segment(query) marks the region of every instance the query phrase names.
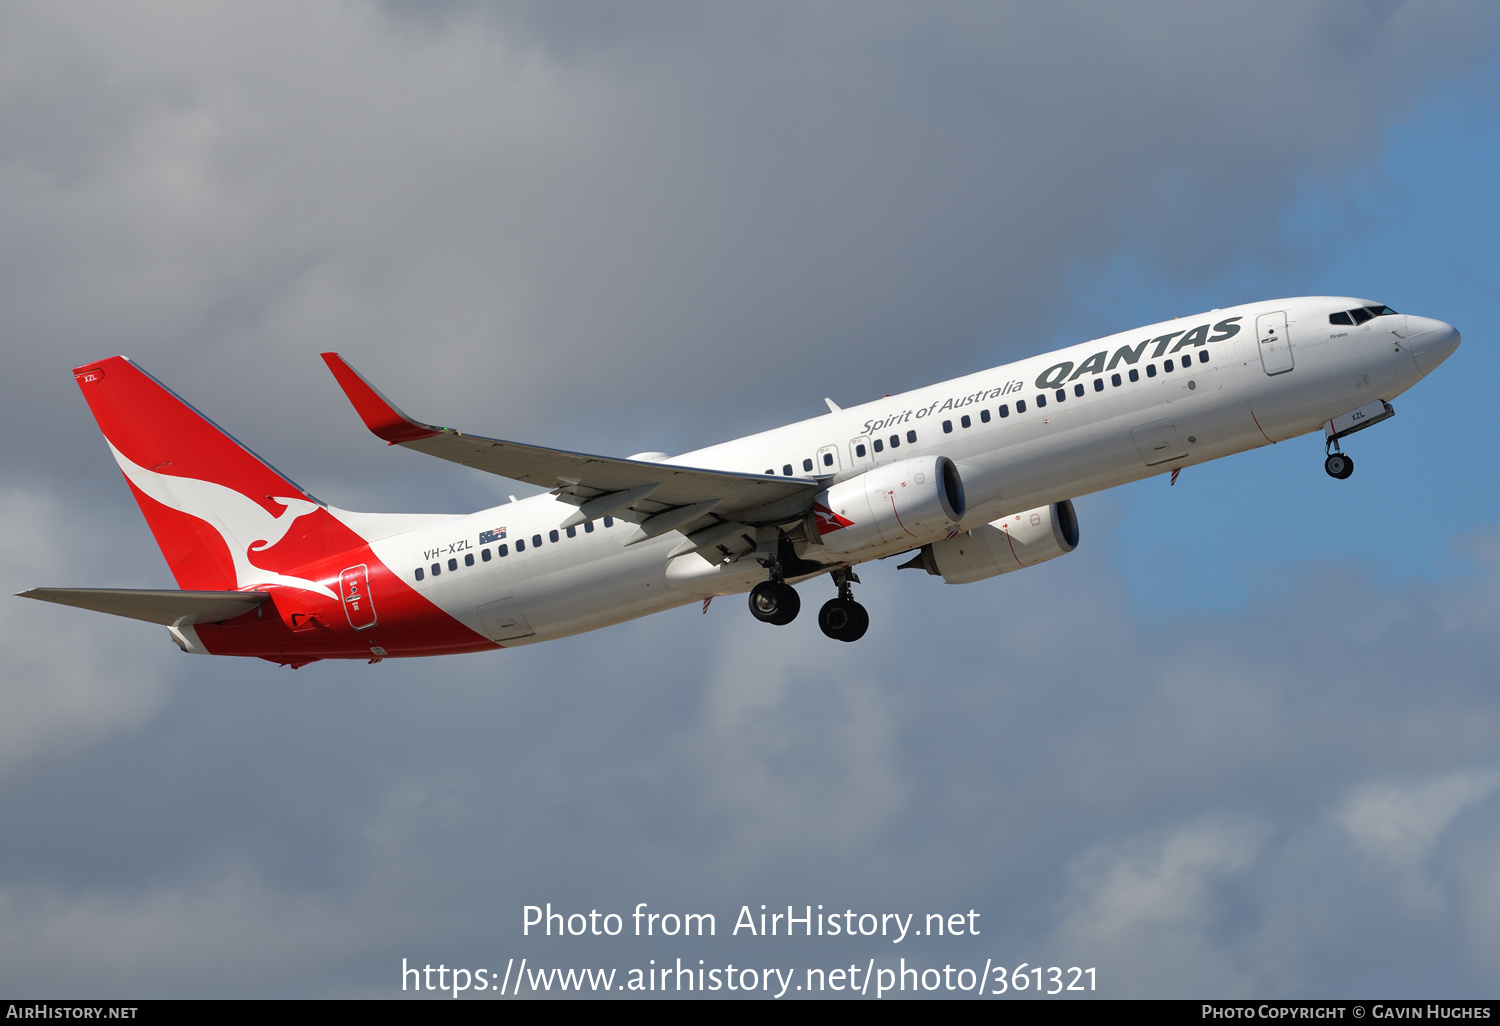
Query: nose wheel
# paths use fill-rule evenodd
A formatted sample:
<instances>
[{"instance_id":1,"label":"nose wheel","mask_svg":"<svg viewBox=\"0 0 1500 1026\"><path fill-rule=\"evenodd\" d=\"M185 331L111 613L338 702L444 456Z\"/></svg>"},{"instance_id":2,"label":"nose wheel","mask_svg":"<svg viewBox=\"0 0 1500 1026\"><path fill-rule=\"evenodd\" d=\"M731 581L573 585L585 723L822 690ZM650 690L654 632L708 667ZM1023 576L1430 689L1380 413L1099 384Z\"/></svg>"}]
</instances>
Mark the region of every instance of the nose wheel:
<instances>
[{"instance_id":1,"label":"nose wheel","mask_svg":"<svg viewBox=\"0 0 1500 1026\"><path fill-rule=\"evenodd\" d=\"M825 603L820 610L818 617L819 626L825 635L835 640L853 642L864 636L869 626L869 616L865 608L853 599L850 582L858 583L858 578L848 568L831 572L839 591L838 596Z\"/></svg>"},{"instance_id":2,"label":"nose wheel","mask_svg":"<svg viewBox=\"0 0 1500 1026\"><path fill-rule=\"evenodd\" d=\"M1337 436L1332 436L1327 439L1325 450L1327 454L1325 461L1325 471L1329 476L1339 480L1346 480L1353 474L1354 464L1352 458L1342 452Z\"/></svg>"},{"instance_id":3,"label":"nose wheel","mask_svg":"<svg viewBox=\"0 0 1500 1026\"><path fill-rule=\"evenodd\" d=\"M1341 452L1335 452L1328 455L1325 461L1325 470L1329 476L1339 480L1346 480L1353 474L1354 466L1352 458Z\"/></svg>"}]
</instances>

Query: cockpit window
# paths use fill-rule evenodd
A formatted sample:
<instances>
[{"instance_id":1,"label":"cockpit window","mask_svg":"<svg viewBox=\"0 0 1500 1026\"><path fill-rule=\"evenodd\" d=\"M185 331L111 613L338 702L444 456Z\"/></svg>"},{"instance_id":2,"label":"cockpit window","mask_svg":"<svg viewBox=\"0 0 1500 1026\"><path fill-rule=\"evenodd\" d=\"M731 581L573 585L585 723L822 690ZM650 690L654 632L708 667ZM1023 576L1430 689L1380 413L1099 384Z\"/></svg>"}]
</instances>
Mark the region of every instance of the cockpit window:
<instances>
[{"instance_id":1,"label":"cockpit window","mask_svg":"<svg viewBox=\"0 0 1500 1026\"><path fill-rule=\"evenodd\" d=\"M1376 317L1397 314L1392 308L1382 305L1371 306L1329 314L1329 323L1335 325L1358 325L1363 324Z\"/></svg>"}]
</instances>

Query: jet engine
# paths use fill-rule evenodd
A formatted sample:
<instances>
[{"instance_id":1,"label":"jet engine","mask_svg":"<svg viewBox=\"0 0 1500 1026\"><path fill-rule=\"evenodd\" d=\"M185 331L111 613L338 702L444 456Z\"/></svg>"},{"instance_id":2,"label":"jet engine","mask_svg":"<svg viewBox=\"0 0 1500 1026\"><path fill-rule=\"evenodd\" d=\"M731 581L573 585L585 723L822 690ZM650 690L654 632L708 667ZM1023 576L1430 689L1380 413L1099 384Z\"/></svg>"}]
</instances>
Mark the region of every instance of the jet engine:
<instances>
[{"instance_id":1,"label":"jet engine","mask_svg":"<svg viewBox=\"0 0 1500 1026\"><path fill-rule=\"evenodd\" d=\"M900 568L925 569L929 574L942 576L947 584L964 584L1020 569L1073 551L1079 542L1079 528L1075 511L1070 499L1003 518L953 537L923 546L916 556Z\"/></svg>"},{"instance_id":2,"label":"jet engine","mask_svg":"<svg viewBox=\"0 0 1500 1026\"><path fill-rule=\"evenodd\" d=\"M938 456L910 459L880 466L849 480L836 484L818 496L812 515L823 547L834 552L846 552L907 539L913 541L940 536L954 529L965 514L966 504L962 482L956 466L948 457Z\"/></svg>"}]
</instances>

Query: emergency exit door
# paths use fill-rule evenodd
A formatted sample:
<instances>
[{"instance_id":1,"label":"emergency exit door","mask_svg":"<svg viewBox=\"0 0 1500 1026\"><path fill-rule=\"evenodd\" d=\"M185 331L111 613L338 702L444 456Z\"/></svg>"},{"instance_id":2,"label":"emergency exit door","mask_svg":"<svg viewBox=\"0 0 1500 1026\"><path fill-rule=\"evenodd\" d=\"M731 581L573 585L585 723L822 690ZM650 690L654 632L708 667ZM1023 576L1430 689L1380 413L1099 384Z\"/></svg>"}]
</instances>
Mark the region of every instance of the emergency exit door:
<instances>
[{"instance_id":1,"label":"emergency exit door","mask_svg":"<svg viewBox=\"0 0 1500 1026\"><path fill-rule=\"evenodd\" d=\"M356 630L361 630L374 626L376 622L376 613L369 590L367 565L361 564L344 570L340 574L340 595L350 626Z\"/></svg>"}]
</instances>

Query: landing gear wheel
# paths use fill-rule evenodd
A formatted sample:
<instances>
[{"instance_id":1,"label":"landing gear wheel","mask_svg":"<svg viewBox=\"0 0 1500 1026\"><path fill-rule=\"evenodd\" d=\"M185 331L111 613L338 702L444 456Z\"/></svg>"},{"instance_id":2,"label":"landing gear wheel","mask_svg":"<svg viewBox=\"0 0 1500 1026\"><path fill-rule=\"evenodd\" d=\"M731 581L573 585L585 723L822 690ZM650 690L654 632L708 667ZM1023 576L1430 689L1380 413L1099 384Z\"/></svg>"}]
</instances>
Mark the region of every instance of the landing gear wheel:
<instances>
[{"instance_id":1,"label":"landing gear wheel","mask_svg":"<svg viewBox=\"0 0 1500 1026\"><path fill-rule=\"evenodd\" d=\"M1351 457L1340 452L1336 452L1329 455L1325 461L1325 471L1332 477L1339 480L1346 480L1353 474L1354 465Z\"/></svg>"},{"instance_id":2,"label":"landing gear wheel","mask_svg":"<svg viewBox=\"0 0 1500 1026\"><path fill-rule=\"evenodd\" d=\"M782 582L766 581L755 586L749 596L749 605L752 615L760 621L777 625L785 625L791 623L800 611L800 597L794 588Z\"/></svg>"},{"instance_id":3,"label":"landing gear wheel","mask_svg":"<svg viewBox=\"0 0 1500 1026\"><path fill-rule=\"evenodd\" d=\"M869 617L865 607L851 599L841 598L834 598L825 603L820 610L818 617L819 626L825 635L835 640L850 642L856 641L863 637L869 627Z\"/></svg>"}]
</instances>

